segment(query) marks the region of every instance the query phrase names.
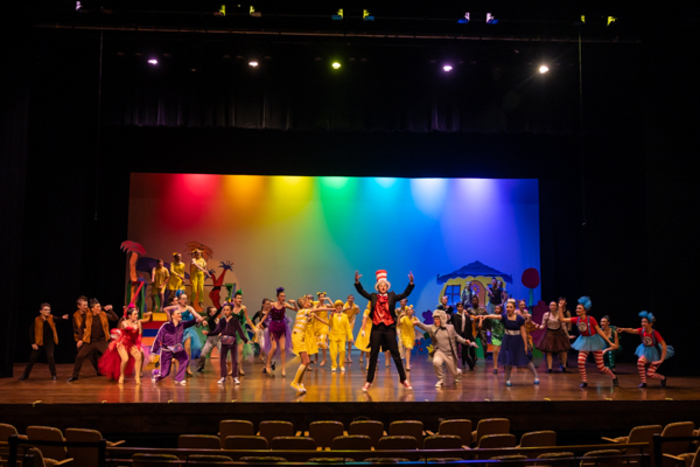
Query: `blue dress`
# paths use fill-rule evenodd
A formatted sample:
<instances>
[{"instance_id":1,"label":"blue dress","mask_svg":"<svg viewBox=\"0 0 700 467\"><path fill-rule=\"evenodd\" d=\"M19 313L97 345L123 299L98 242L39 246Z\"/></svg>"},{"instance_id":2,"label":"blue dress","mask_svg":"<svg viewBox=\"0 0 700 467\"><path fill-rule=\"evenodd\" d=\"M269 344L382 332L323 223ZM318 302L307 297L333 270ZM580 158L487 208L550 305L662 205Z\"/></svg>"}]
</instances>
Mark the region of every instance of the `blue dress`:
<instances>
[{"instance_id":1,"label":"blue dress","mask_svg":"<svg viewBox=\"0 0 700 467\"><path fill-rule=\"evenodd\" d=\"M505 311L501 316L505 330L500 351L498 358L498 363L504 365L521 366L527 366L530 362L525 350L525 344L520 333L520 327L524 325L525 319L520 315L516 315L516 320L509 320Z\"/></svg>"},{"instance_id":2,"label":"blue dress","mask_svg":"<svg viewBox=\"0 0 700 467\"><path fill-rule=\"evenodd\" d=\"M190 343L191 359L195 359L200 357L202 348L203 346L199 335L194 326L185 329L183 336L183 345L190 338ZM194 315L188 310L182 312L182 321L188 321L194 319Z\"/></svg>"},{"instance_id":3,"label":"blue dress","mask_svg":"<svg viewBox=\"0 0 700 467\"><path fill-rule=\"evenodd\" d=\"M572 319L572 324L576 324L580 334L571 347L580 352L592 352L604 350L607 346L603 338L597 334L596 327L598 324L594 317L586 316L586 320L583 320L579 317Z\"/></svg>"},{"instance_id":4,"label":"blue dress","mask_svg":"<svg viewBox=\"0 0 700 467\"><path fill-rule=\"evenodd\" d=\"M640 359L643 355L650 362L658 361L661 357L661 352L659 344L658 346L658 341L663 339L658 332L652 331L651 335L646 334L642 329L640 336L642 338L642 342L636 349L635 353ZM667 345L667 350L665 360L673 356L675 352L674 347Z\"/></svg>"}]
</instances>

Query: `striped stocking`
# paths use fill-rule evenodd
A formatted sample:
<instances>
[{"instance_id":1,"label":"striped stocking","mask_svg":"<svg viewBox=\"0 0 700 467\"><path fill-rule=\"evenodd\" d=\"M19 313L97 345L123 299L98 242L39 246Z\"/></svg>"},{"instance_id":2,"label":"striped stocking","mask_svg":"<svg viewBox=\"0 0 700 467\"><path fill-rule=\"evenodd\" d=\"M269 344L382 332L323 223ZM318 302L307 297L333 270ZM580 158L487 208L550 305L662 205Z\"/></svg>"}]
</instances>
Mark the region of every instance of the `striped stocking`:
<instances>
[{"instance_id":1,"label":"striped stocking","mask_svg":"<svg viewBox=\"0 0 700 467\"><path fill-rule=\"evenodd\" d=\"M593 351L594 359L597 367L600 372L606 374L612 378L616 378L615 377L611 370L604 365L604 357L602 351Z\"/></svg>"},{"instance_id":2,"label":"striped stocking","mask_svg":"<svg viewBox=\"0 0 700 467\"><path fill-rule=\"evenodd\" d=\"M580 351L578 355L578 369L581 376L583 382L586 383L587 381L587 376L586 369L585 365L587 357L589 353L588 351Z\"/></svg>"}]
</instances>

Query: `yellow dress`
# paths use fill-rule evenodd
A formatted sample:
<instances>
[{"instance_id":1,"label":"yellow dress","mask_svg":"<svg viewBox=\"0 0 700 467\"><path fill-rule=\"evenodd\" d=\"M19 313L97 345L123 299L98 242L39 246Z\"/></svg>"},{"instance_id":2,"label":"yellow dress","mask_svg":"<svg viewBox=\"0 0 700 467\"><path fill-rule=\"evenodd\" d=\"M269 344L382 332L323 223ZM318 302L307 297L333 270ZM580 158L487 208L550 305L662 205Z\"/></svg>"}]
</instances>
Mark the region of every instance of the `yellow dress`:
<instances>
[{"instance_id":1,"label":"yellow dress","mask_svg":"<svg viewBox=\"0 0 700 467\"><path fill-rule=\"evenodd\" d=\"M347 315L350 327L351 333L354 331L356 319L358 314L360 313L360 309L355 302L350 308L349 303L346 302L343 307L347 309L343 312Z\"/></svg>"},{"instance_id":2,"label":"yellow dress","mask_svg":"<svg viewBox=\"0 0 700 467\"><path fill-rule=\"evenodd\" d=\"M191 274L190 278L191 282L192 303L202 302L203 300L204 282L205 276L204 272L197 268L192 266L191 270ZM192 262L198 265L203 268L205 268L207 264L205 258L193 258Z\"/></svg>"},{"instance_id":3,"label":"yellow dress","mask_svg":"<svg viewBox=\"0 0 700 467\"><path fill-rule=\"evenodd\" d=\"M328 349L328 342L329 326L318 320L313 320L313 332L316 338L318 348L323 349ZM315 315L328 323L328 311L316 311Z\"/></svg>"},{"instance_id":4,"label":"yellow dress","mask_svg":"<svg viewBox=\"0 0 700 467\"><path fill-rule=\"evenodd\" d=\"M401 317L399 322L399 326L401 333L401 340L403 344L406 349L413 349L415 341L415 336L414 327L412 321L412 317L405 315Z\"/></svg>"},{"instance_id":5,"label":"yellow dress","mask_svg":"<svg viewBox=\"0 0 700 467\"><path fill-rule=\"evenodd\" d=\"M181 262L178 264L173 263L170 264L170 270L171 274L169 275L168 284L168 289L172 291L182 290L183 291L185 290L183 281L178 275L184 276L185 270L185 263Z\"/></svg>"},{"instance_id":6,"label":"yellow dress","mask_svg":"<svg viewBox=\"0 0 700 467\"><path fill-rule=\"evenodd\" d=\"M363 316L368 318L366 321L364 329L365 334L363 338L361 330L358 334L357 338L355 341L355 347L361 351L366 352L370 352L370 338L372 327L372 322L369 318L370 311L368 303L368 308L364 311Z\"/></svg>"},{"instance_id":7,"label":"yellow dress","mask_svg":"<svg viewBox=\"0 0 700 467\"><path fill-rule=\"evenodd\" d=\"M162 269L155 268L154 278L154 282L152 286L152 295L158 295L160 289L169 277L169 274L167 269L163 267Z\"/></svg>"}]
</instances>

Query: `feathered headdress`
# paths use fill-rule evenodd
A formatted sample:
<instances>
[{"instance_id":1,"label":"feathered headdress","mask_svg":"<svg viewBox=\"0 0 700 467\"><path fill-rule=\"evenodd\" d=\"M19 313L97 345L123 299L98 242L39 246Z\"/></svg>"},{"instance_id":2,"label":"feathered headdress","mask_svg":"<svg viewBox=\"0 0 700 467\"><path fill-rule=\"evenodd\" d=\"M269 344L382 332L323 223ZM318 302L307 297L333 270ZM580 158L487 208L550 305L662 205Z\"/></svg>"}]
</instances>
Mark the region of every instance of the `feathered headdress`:
<instances>
[{"instance_id":1,"label":"feathered headdress","mask_svg":"<svg viewBox=\"0 0 700 467\"><path fill-rule=\"evenodd\" d=\"M584 297L579 298L578 303L582 305L586 311L590 310L592 306L592 303L590 297L586 296L582 296Z\"/></svg>"},{"instance_id":2,"label":"feathered headdress","mask_svg":"<svg viewBox=\"0 0 700 467\"><path fill-rule=\"evenodd\" d=\"M650 323L655 321L655 317L654 316L651 312L645 311L641 311L638 315L642 318L646 318Z\"/></svg>"}]
</instances>

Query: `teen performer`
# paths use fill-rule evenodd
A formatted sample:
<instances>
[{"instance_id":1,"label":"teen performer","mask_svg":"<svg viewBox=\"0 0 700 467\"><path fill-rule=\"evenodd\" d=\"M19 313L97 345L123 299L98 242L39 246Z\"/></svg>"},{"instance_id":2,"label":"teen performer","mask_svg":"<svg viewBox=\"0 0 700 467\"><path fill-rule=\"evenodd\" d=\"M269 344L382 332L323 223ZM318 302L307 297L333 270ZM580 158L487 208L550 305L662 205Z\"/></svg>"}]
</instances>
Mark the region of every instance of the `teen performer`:
<instances>
[{"instance_id":1,"label":"teen performer","mask_svg":"<svg viewBox=\"0 0 700 467\"><path fill-rule=\"evenodd\" d=\"M76 300L77 310L73 314L73 319L72 319L74 339L79 351L80 347L77 343L81 341L82 331L81 331L85 318L86 313L89 312L88 299L86 296L81 296ZM88 359L94 368L98 376L100 375L96 354L92 353L88 357Z\"/></svg>"},{"instance_id":2,"label":"teen performer","mask_svg":"<svg viewBox=\"0 0 700 467\"><path fill-rule=\"evenodd\" d=\"M449 298L447 295L443 295L440 300L440 304L437 307L438 310L441 310L445 312L447 316L447 321L450 322L453 314L454 314L454 308L450 305L448 305L448 302Z\"/></svg>"},{"instance_id":3,"label":"teen performer","mask_svg":"<svg viewBox=\"0 0 700 467\"><path fill-rule=\"evenodd\" d=\"M497 304L494 308L496 315L480 315L477 327L480 330L484 328L484 319L488 319L489 326L491 330L492 362L493 362L493 374L498 374L498 366L501 347L505 332L504 323L502 320L495 318L491 318L494 316L501 316L503 313L503 307ZM487 347L484 348L486 352Z\"/></svg>"},{"instance_id":4,"label":"teen performer","mask_svg":"<svg viewBox=\"0 0 700 467\"><path fill-rule=\"evenodd\" d=\"M250 326L251 330L255 331L257 328L248 315L246 306L242 305L242 290L239 290L234 293L232 314L238 321L245 336L244 342L238 342L237 353L237 375L233 376L244 376L245 374L242 368L242 362L243 358L253 354L249 344L246 331L244 329L246 323Z\"/></svg>"},{"instance_id":5,"label":"teen performer","mask_svg":"<svg viewBox=\"0 0 700 467\"><path fill-rule=\"evenodd\" d=\"M447 316L445 312L441 310L435 310L433 313L433 326L428 326L421 322L417 319L413 317L413 323L424 331L429 333L433 344L433 350L432 354L433 362L433 367L438 380L434 387L440 387L444 385L442 365L444 364L455 378L455 384L460 383L462 379L462 372L457 366L457 355L454 343L456 341L464 345L470 345L470 341L464 339L456 333L453 326L447 323Z\"/></svg>"},{"instance_id":6,"label":"teen performer","mask_svg":"<svg viewBox=\"0 0 700 467\"><path fill-rule=\"evenodd\" d=\"M207 358L215 347L218 348L220 355L221 353L221 335L214 335L210 334L215 330L219 320L219 310L213 306L207 307L207 316L208 330L203 331L203 334L206 335L207 339L201 352L195 371L203 372Z\"/></svg>"},{"instance_id":7,"label":"teen performer","mask_svg":"<svg viewBox=\"0 0 700 467\"><path fill-rule=\"evenodd\" d=\"M401 295L389 291L391 284L387 280L387 272L379 269L376 273L377 282L375 286L376 293L369 293L364 290L359 280L361 276L357 270L355 276L355 287L358 293L371 302L369 317L373 324L370 339L370 358L366 381L362 391L367 391L370 387L374 377L379 351L383 348L389 350L398 370L401 384L408 389L413 389L406 377L404 369L398 350L396 334L396 322L397 318L395 314L396 302L408 297L414 288L414 275L409 271L409 283L405 291Z\"/></svg>"},{"instance_id":8,"label":"teen performer","mask_svg":"<svg viewBox=\"0 0 700 467\"><path fill-rule=\"evenodd\" d=\"M295 321L292 334L293 349L294 353L300 357L301 363L291 384L290 385L299 393L305 393L306 389L302 382L304 374L310 364L309 351L316 351L317 347L316 338L313 329L313 319L319 319L323 322L321 318L316 318L315 313L319 311L329 311L332 309L320 307L313 308L313 302L305 296L300 298L297 303L300 309L296 315Z\"/></svg>"},{"instance_id":9,"label":"teen performer","mask_svg":"<svg viewBox=\"0 0 700 467\"><path fill-rule=\"evenodd\" d=\"M168 292L166 302L169 303L171 299L176 298L181 294L185 292L184 279L185 281L185 265L182 261L182 255L177 252L173 252L173 261L170 265L170 271L168 280L167 291Z\"/></svg>"},{"instance_id":10,"label":"teen performer","mask_svg":"<svg viewBox=\"0 0 700 467\"><path fill-rule=\"evenodd\" d=\"M492 284L487 287L487 291L489 299L487 306L487 310L492 314L496 313L495 312L495 306L502 305L504 292L503 289L498 286L499 281L495 278L492 279Z\"/></svg>"},{"instance_id":11,"label":"teen performer","mask_svg":"<svg viewBox=\"0 0 700 467\"><path fill-rule=\"evenodd\" d=\"M195 249L193 252L193 256L191 262L191 269L190 278L191 292L193 296L193 303L197 303L201 309L203 308L204 292L204 284L205 276L211 278L211 276L206 269L207 261L203 258L201 250Z\"/></svg>"},{"instance_id":12,"label":"teen performer","mask_svg":"<svg viewBox=\"0 0 700 467\"><path fill-rule=\"evenodd\" d=\"M222 310L223 317L219 321L215 329L207 334L215 336L221 335L221 344L220 371L221 379L216 383L224 385L227 374L227 366L226 361L229 351L232 355L232 371L234 384L240 384L238 376L238 361L237 354L243 344L237 345L237 335L240 335L244 343L249 342L240 323L233 310L236 306L241 307L240 303L241 297L241 292L239 289L234 296L234 302L238 301L237 305L232 305L229 303L224 303Z\"/></svg>"},{"instance_id":13,"label":"teen performer","mask_svg":"<svg viewBox=\"0 0 700 467\"><path fill-rule=\"evenodd\" d=\"M167 269L162 265L164 264L162 259L158 259L156 267L153 268L151 272L151 281L152 287L151 291L152 305L152 311L155 312L163 308L165 304L165 290L169 280L169 274Z\"/></svg>"},{"instance_id":14,"label":"teen performer","mask_svg":"<svg viewBox=\"0 0 700 467\"><path fill-rule=\"evenodd\" d=\"M639 314L641 318L641 328L617 328L621 332L640 335L642 342L636 349L635 353L638 357L637 366L641 381L639 388L645 388L647 385L647 377L654 379L660 379L661 387L667 387L667 377L658 373L657 370L664 361L674 355L675 351L673 347L668 345L659 333L653 329L653 325L655 318L653 314L642 310Z\"/></svg>"},{"instance_id":15,"label":"teen performer","mask_svg":"<svg viewBox=\"0 0 700 467\"><path fill-rule=\"evenodd\" d=\"M463 304L460 302L456 305L457 313L452 316L452 321L456 334L465 340L469 341L470 345L460 344L460 349L459 347L461 357L462 367L464 369L468 366L471 372L474 370L474 361L476 345L472 333L472 323L470 315L465 312Z\"/></svg>"},{"instance_id":16,"label":"teen performer","mask_svg":"<svg viewBox=\"0 0 700 467\"><path fill-rule=\"evenodd\" d=\"M181 293L176 300L176 305L167 307L162 310L169 315L176 309L181 312L181 319L185 322L196 318L195 324L204 320L192 307L188 305L188 298L185 293ZM188 365L191 358L196 358L201 354L202 344L199 335L193 327L188 327L184 329L183 338L183 345L188 357ZM188 366L186 370L188 376L194 375ZM205 327L208 323L204 321Z\"/></svg>"},{"instance_id":17,"label":"teen performer","mask_svg":"<svg viewBox=\"0 0 700 467\"><path fill-rule=\"evenodd\" d=\"M616 374L615 368L616 364L616 356L621 354L622 350L621 346L619 344L618 328L614 326L610 325L610 317L606 315L600 319L600 328L610 341L615 343L617 346L616 350L609 347L603 350L605 366L611 370L612 372Z\"/></svg>"},{"instance_id":18,"label":"teen performer","mask_svg":"<svg viewBox=\"0 0 700 467\"><path fill-rule=\"evenodd\" d=\"M269 334L268 323L267 321L263 322L262 320L263 316L269 314L272 304L271 300L267 298L263 298L262 302L261 309L256 312L251 319L256 327L254 328L255 336L253 340L259 346L259 355L262 363L266 365L267 361L267 349L269 346ZM266 369L263 367L263 373L266 373ZM274 361L271 366L274 368Z\"/></svg>"},{"instance_id":19,"label":"teen performer","mask_svg":"<svg viewBox=\"0 0 700 467\"><path fill-rule=\"evenodd\" d=\"M349 321L344 308L344 304L341 300L337 300L334 305L336 310L329 319L330 329L329 335L331 364L331 371L336 371L339 362L340 371L345 371L345 352L346 342L351 343L354 341Z\"/></svg>"},{"instance_id":20,"label":"teen performer","mask_svg":"<svg viewBox=\"0 0 700 467\"><path fill-rule=\"evenodd\" d=\"M344 313L348 316L351 332L354 332L356 320L357 317L360 312L360 308L355 302L354 295L350 294L352 295L348 295L346 303L344 305ZM354 342L354 338L353 340L348 340L347 344L346 363L352 363L351 355L352 343Z\"/></svg>"},{"instance_id":21,"label":"teen performer","mask_svg":"<svg viewBox=\"0 0 700 467\"><path fill-rule=\"evenodd\" d=\"M562 373L566 371L566 363L568 350L571 348L570 340L563 324L559 319L561 312L556 302L552 301L549 305L549 310L543 316L541 324L537 325L537 329L546 329L545 333L537 344L537 348L546 355L547 373L552 373L553 356L558 354L559 362L559 366Z\"/></svg>"},{"instance_id":22,"label":"teen performer","mask_svg":"<svg viewBox=\"0 0 700 467\"><path fill-rule=\"evenodd\" d=\"M502 348L498 356L498 363L505 365L506 386L511 386L511 374L513 366L526 367L530 370L534 378L534 384L539 384L539 379L533 363L527 356L528 348L527 336L525 330L525 318L516 313L516 305L515 300L509 299L506 305L506 312L499 315L487 315L479 319L489 318L503 322L504 330Z\"/></svg>"},{"instance_id":23,"label":"teen performer","mask_svg":"<svg viewBox=\"0 0 700 467\"><path fill-rule=\"evenodd\" d=\"M579 303L576 308L577 317L573 318L563 318L561 311L559 314L559 319L562 323L566 323L570 322L578 327L580 335L572 345L573 348L579 351L578 358L578 368L582 378L581 388L587 387L587 375L585 365L588 354L593 353L596 365L599 371L611 377L614 386L618 386L618 380L611 370L605 367L603 361L603 350L605 347L605 342L614 349L618 347L604 335L594 317L588 316L592 303L589 297L585 296L579 299Z\"/></svg>"},{"instance_id":24,"label":"teen performer","mask_svg":"<svg viewBox=\"0 0 700 467\"><path fill-rule=\"evenodd\" d=\"M409 308L407 304L407 299L400 300L400 307L396 309L395 313L398 317L397 326L397 333L399 353L401 358L405 363L406 371L410 371L409 364L405 361L406 355L406 348L404 344L403 333L404 330L408 330L408 326L402 326L402 319L408 312ZM415 335L413 328L412 320L410 320L410 331L407 337L409 339L413 339ZM389 362L388 358L385 358L385 364L389 367Z\"/></svg>"},{"instance_id":25,"label":"teen performer","mask_svg":"<svg viewBox=\"0 0 700 467\"><path fill-rule=\"evenodd\" d=\"M118 380L118 384L123 384L125 375L134 373L136 384L140 384L141 369L143 356L141 347L142 329L141 323L152 321L152 312L146 313L143 319L139 319L139 310L131 304L125 308L124 317L119 323L118 328L111 331L112 341L109 345L107 350L99 360L100 373L110 379ZM137 371L133 372L136 367Z\"/></svg>"},{"instance_id":26,"label":"teen performer","mask_svg":"<svg viewBox=\"0 0 700 467\"><path fill-rule=\"evenodd\" d=\"M157 359L157 354L160 354L160 368L153 370L152 376L152 380L155 384L168 376L170 372L173 358L179 363L177 372L175 376L175 384L186 385L185 375L187 367L189 363L189 357L185 351L183 344L184 335L185 331L203 320L198 316L187 321L182 320L183 314L179 306L174 306L168 313L168 322L164 323L159 330L154 340L151 351L151 361L153 362Z\"/></svg>"},{"instance_id":27,"label":"teen performer","mask_svg":"<svg viewBox=\"0 0 700 467\"><path fill-rule=\"evenodd\" d=\"M90 311L85 315L85 319L80 330L81 339L77 344L79 349L76 359L72 375L67 381L70 382L77 381L84 361L91 353L95 352L99 358L107 350L110 337L109 326L109 321L118 321L119 317L112 311L112 305L108 305L104 307L104 311L97 299L93 299L89 301Z\"/></svg>"},{"instance_id":28,"label":"teen performer","mask_svg":"<svg viewBox=\"0 0 700 467\"><path fill-rule=\"evenodd\" d=\"M478 316L488 314L485 308L479 306L479 299L478 295L473 295L471 303L467 312L472 319L473 323L472 329L474 334L481 344L483 357L486 360L488 345L488 339L487 330L489 329L488 322L483 324L481 328L477 326L479 321ZM472 347L470 348L475 350L471 354L474 364L477 361L476 350Z\"/></svg>"},{"instance_id":29,"label":"teen performer","mask_svg":"<svg viewBox=\"0 0 700 467\"><path fill-rule=\"evenodd\" d=\"M320 363L318 363L318 351L316 354L315 363L322 367L326 362L327 351L329 347L328 342L329 327L323 324L321 320L315 320L313 324L314 326L314 333L316 337L318 350L320 350L322 355L322 359ZM314 303L315 308L324 307L324 302L328 301L332 311L333 310L332 303L325 292L317 292L318 301ZM315 315L328 323L329 317L328 312L318 311Z\"/></svg>"},{"instance_id":30,"label":"teen performer","mask_svg":"<svg viewBox=\"0 0 700 467\"><path fill-rule=\"evenodd\" d=\"M286 376L286 369L285 371L287 349L291 349L292 336L287 324L286 313L286 309L297 310L297 304L292 300L287 303L285 290L282 286L276 289L276 301L273 303L268 312L264 313L258 326L259 327L264 324L269 315L269 344L266 349L267 355L267 361L265 370L266 374L271 375L273 370L272 360L279 345L282 370L282 376Z\"/></svg>"},{"instance_id":31,"label":"teen performer","mask_svg":"<svg viewBox=\"0 0 700 467\"><path fill-rule=\"evenodd\" d=\"M68 320L69 316L66 314L60 317L51 315L51 306L47 303L42 303L40 307L40 313L31 324L29 331L29 336L32 348L33 349L23 375L17 381L23 381L28 379L32 369L42 350L45 351L51 376L54 381L57 379L54 355L54 346L58 344L58 337L55 324L56 319Z\"/></svg>"}]
</instances>

